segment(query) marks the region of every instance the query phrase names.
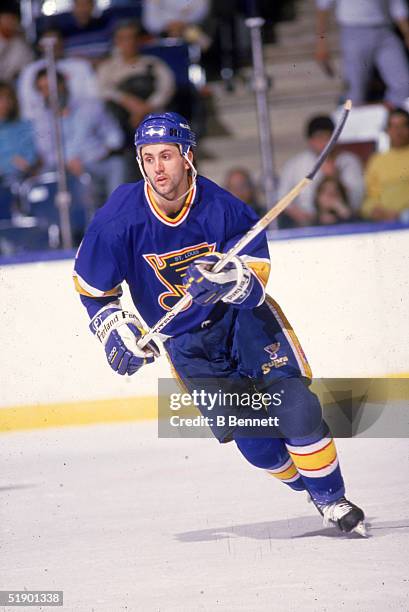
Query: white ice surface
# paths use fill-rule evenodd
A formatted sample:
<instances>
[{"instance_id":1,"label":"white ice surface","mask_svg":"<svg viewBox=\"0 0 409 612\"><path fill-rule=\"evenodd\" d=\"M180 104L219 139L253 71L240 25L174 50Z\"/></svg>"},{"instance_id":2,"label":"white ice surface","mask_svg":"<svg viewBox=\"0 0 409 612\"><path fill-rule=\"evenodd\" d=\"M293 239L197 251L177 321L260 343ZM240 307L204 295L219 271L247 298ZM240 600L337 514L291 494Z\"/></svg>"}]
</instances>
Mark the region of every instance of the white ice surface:
<instances>
[{"instance_id":1,"label":"white ice surface","mask_svg":"<svg viewBox=\"0 0 409 612\"><path fill-rule=\"evenodd\" d=\"M0 589L64 589L64 610L105 612L286 611L409 611L409 493L408 489L409 457L407 440L377 439L338 440L338 447L349 497L364 508L372 525L371 538L343 537L334 529L322 529L320 517L302 493L296 493L245 462L233 444L222 446L212 439L158 440L153 422L42 430L9 434L0 437ZM7 608L7 610L35 610L39 608Z\"/></svg>"}]
</instances>

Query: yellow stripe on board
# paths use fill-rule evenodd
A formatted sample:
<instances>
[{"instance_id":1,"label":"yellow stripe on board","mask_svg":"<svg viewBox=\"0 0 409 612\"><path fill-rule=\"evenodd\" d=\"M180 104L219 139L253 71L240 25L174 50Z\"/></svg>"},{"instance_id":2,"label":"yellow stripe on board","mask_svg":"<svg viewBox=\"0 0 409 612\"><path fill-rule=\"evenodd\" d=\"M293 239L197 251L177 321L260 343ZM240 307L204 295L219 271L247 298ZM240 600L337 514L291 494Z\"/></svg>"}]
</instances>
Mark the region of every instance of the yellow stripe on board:
<instances>
[{"instance_id":1,"label":"yellow stripe on board","mask_svg":"<svg viewBox=\"0 0 409 612\"><path fill-rule=\"evenodd\" d=\"M136 396L132 397L98 400L87 400L83 401L0 408L0 432L6 432L58 426L145 420L157 419L158 410L157 408L158 400L157 396ZM352 393L351 398L364 398L364 405L382 403L386 405L390 402L399 401L409 401L409 376L405 374L396 374L386 378L360 379L338 379L314 380L311 388L318 396L322 404L326 406L333 401L332 392L344 389ZM179 379L182 392L188 392L183 382ZM197 412L196 408L190 407L189 415Z\"/></svg>"},{"instance_id":2,"label":"yellow stripe on board","mask_svg":"<svg viewBox=\"0 0 409 612\"><path fill-rule=\"evenodd\" d=\"M395 374L388 377L358 378L339 378L313 379L311 387L312 391L317 394L320 400L323 405L331 404L338 393L347 393L346 398L352 400L361 399L366 404L376 403L375 404L397 401L409 401L409 376L402 374ZM338 395L339 400L343 395Z\"/></svg>"},{"instance_id":3,"label":"yellow stripe on board","mask_svg":"<svg viewBox=\"0 0 409 612\"><path fill-rule=\"evenodd\" d=\"M84 401L72 403L63 403L33 406L19 406L7 408L0 408L0 432L8 432L17 430L43 428L70 425L79 425L114 422L148 420L157 418L157 398L152 396L121 398L102 400Z\"/></svg>"}]
</instances>

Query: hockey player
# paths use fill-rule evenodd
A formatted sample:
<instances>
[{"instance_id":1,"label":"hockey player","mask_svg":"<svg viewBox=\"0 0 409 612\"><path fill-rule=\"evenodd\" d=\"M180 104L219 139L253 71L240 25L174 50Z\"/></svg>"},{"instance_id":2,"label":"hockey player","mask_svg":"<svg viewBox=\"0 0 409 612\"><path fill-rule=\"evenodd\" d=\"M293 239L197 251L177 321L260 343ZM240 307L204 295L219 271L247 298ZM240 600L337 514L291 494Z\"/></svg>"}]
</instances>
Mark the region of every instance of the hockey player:
<instances>
[{"instance_id":1,"label":"hockey player","mask_svg":"<svg viewBox=\"0 0 409 612\"><path fill-rule=\"evenodd\" d=\"M364 535L364 515L361 509L347 500L334 442L322 417L319 400L309 389L311 371L297 338L277 303L264 293L270 267L266 236L262 233L219 273L212 272L212 265L258 220L252 209L208 179L196 174L193 157L195 136L184 118L174 113L147 115L137 129L135 139L137 158L144 180L118 187L90 224L76 257L74 280L91 320L90 329L103 344L109 365L121 375L135 373L158 354L152 342L142 350L135 344L144 331L136 315L120 309L121 282L128 282L133 303L149 326L153 325L188 291L191 297L190 305L170 322L161 338L177 376L190 391L261 392L283 399L279 405L266 405L267 414L280 420L280 432L272 425L239 427L231 424L231 419L212 419L211 430L220 442L234 441L238 449L251 464L264 469L295 491L307 491L327 524L334 523L343 532L357 531ZM250 423L255 411L239 402L232 406L216 405L212 416L238 416ZM205 406L200 406L201 414L209 416Z\"/></svg>"}]
</instances>

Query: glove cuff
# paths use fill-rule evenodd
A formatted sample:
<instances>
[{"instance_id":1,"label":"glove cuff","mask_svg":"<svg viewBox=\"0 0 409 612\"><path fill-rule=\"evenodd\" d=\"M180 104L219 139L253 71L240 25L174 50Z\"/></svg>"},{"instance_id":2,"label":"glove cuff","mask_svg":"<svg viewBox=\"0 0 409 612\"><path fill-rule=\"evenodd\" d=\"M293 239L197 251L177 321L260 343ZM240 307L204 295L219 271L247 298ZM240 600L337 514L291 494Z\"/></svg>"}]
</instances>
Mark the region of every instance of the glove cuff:
<instances>
[{"instance_id":1,"label":"glove cuff","mask_svg":"<svg viewBox=\"0 0 409 612\"><path fill-rule=\"evenodd\" d=\"M132 324L142 333L142 324L136 315L120 308L114 308L107 306L105 306L94 316L89 325L91 332L97 337L101 343L105 346L107 342L110 333L114 330L125 324Z\"/></svg>"},{"instance_id":2,"label":"glove cuff","mask_svg":"<svg viewBox=\"0 0 409 612\"><path fill-rule=\"evenodd\" d=\"M235 265L237 277L236 283L232 290L227 293L223 296L222 301L226 303L237 304L241 304L250 294L254 283L254 279L249 268L246 265L239 257L235 257L230 261Z\"/></svg>"}]
</instances>

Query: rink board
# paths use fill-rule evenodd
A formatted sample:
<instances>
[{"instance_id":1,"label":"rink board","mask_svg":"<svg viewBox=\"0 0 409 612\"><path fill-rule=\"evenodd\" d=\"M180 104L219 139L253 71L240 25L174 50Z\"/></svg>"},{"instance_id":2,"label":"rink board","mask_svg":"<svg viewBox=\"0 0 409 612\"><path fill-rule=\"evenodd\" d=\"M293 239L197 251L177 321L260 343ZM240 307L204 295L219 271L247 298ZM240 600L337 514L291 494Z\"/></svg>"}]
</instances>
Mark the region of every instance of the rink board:
<instances>
[{"instance_id":1,"label":"rink board","mask_svg":"<svg viewBox=\"0 0 409 612\"><path fill-rule=\"evenodd\" d=\"M302 493L295 493L241 458L234 444L220 445L213 439L159 439L155 421L118 423L108 421L156 418L157 377L169 375L166 359L145 368L143 375L123 379L110 371L99 346L88 331L86 317L72 291L69 260L2 267L0 273L3 324L0 357L0 419L9 434L3 436L0 448L2 512L0 571L3 589L56 589L64 591L64 609L77 612L139 612L248 611L307 612L378 612L409 609L408 567L403 551L408 548L409 527L407 518L409 458L406 439L338 439L337 445L349 498L364 508L370 527L371 538L345 537L334 529L323 528L321 518ZM271 243L273 264L270 291L281 304L297 332L310 359L315 376L369 377L409 373L407 333L408 325L408 232ZM50 428L64 423L72 427Z\"/></svg>"},{"instance_id":2,"label":"rink board","mask_svg":"<svg viewBox=\"0 0 409 612\"><path fill-rule=\"evenodd\" d=\"M72 286L72 258L0 266L0 284L3 296L2 349L0 356L0 431L56 425L156 418L157 378L171 376L167 360L162 358L133 377L120 377L109 369L100 346L89 332L87 317ZM409 285L407 271L409 267L409 230L404 230L269 241L272 267L268 290L280 304L294 328L309 359L315 377L374 377L405 376L409 371L409 343L403 338L409 326ZM129 306L129 295L125 292L124 303Z\"/></svg>"}]
</instances>

